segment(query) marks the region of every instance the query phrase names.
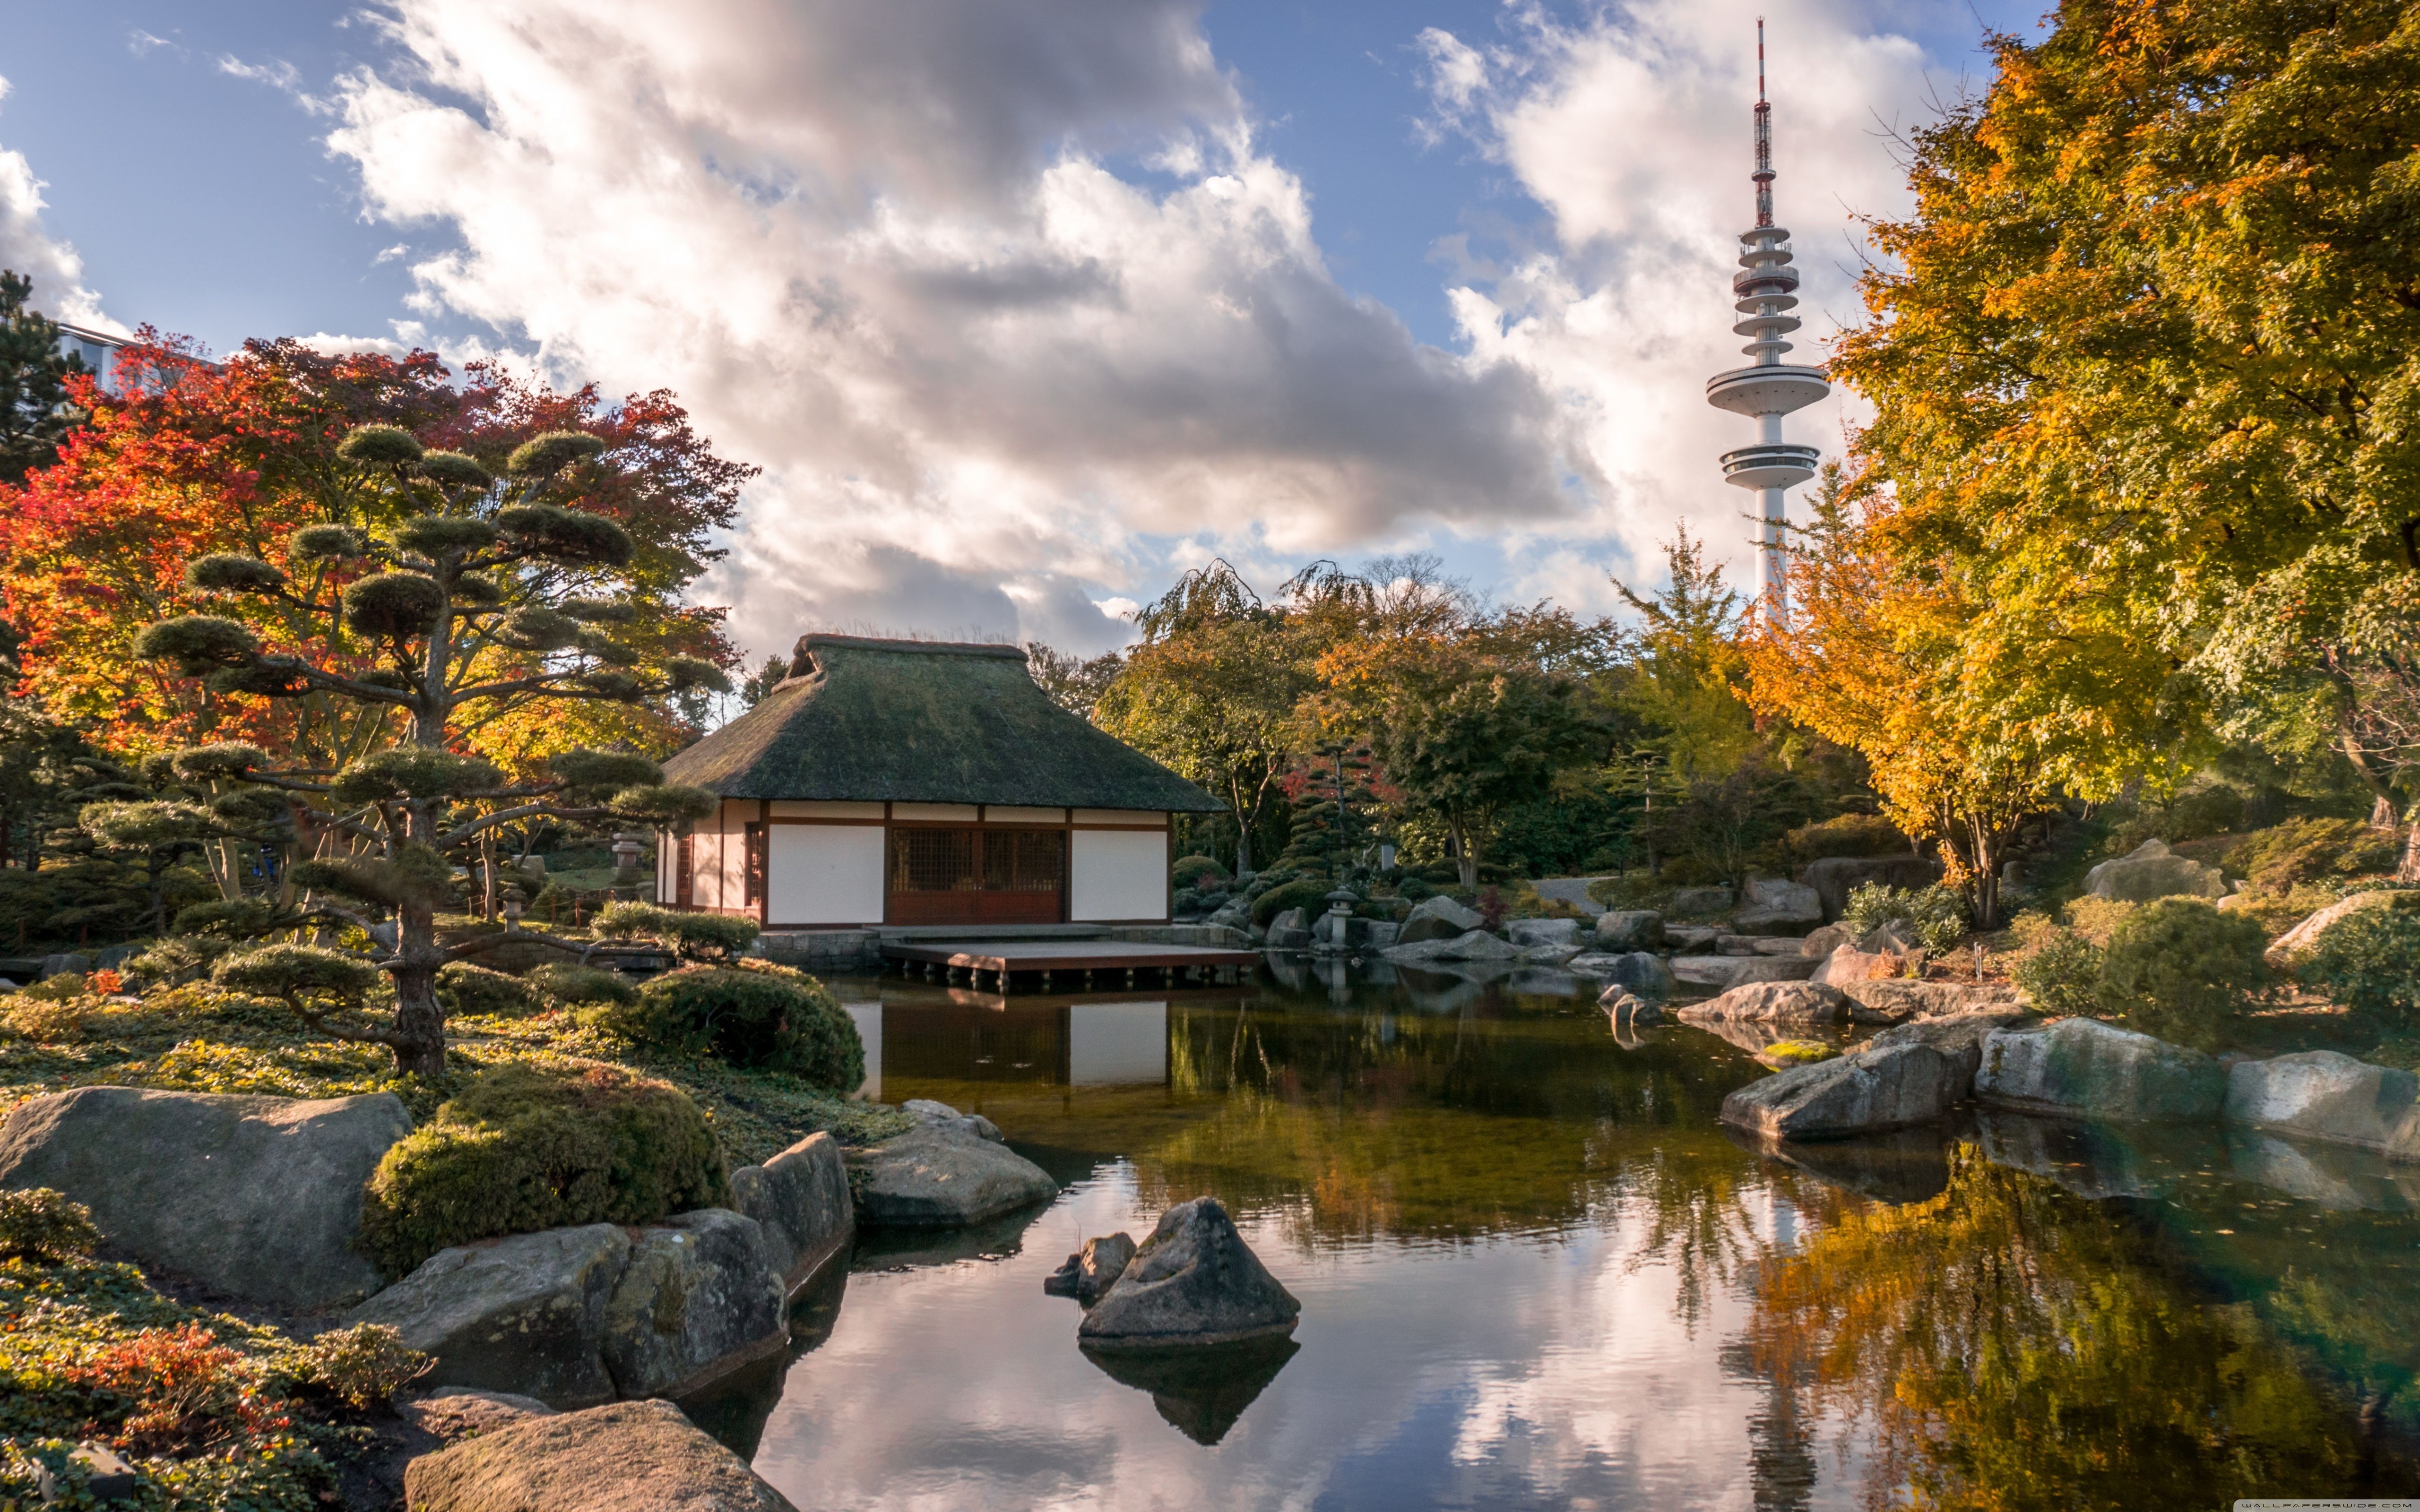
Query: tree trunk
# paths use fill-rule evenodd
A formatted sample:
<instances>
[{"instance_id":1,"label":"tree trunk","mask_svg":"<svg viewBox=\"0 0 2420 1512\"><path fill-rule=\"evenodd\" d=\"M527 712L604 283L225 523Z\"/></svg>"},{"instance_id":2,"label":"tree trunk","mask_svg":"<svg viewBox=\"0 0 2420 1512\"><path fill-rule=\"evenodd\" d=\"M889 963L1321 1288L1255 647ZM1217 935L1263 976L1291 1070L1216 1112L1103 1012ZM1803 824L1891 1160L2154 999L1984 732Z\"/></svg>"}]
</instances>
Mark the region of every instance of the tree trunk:
<instances>
[{"instance_id":1,"label":"tree trunk","mask_svg":"<svg viewBox=\"0 0 2420 1512\"><path fill-rule=\"evenodd\" d=\"M1233 874L1239 882L1252 874L1249 836L1250 815L1244 804L1240 783L1231 780L1231 799L1237 827L1236 858Z\"/></svg>"},{"instance_id":2,"label":"tree trunk","mask_svg":"<svg viewBox=\"0 0 2420 1512\"><path fill-rule=\"evenodd\" d=\"M1449 818L1449 833L1455 856L1460 886L1466 890L1476 889L1478 884L1477 861L1470 840L1462 821L1458 818Z\"/></svg>"},{"instance_id":3,"label":"tree trunk","mask_svg":"<svg viewBox=\"0 0 2420 1512\"><path fill-rule=\"evenodd\" d=\"M2396 874L2396 881L2406 884L2420 883L2420 818L2416 818L2406 833L2405 842Z\"/></svg>"},{"instance_id":4,"label":"tree trunk","mask_svg":"<svg viewBox=\"0 0 2420 1512\"><path fill-rule=\"evenodd\" d=\"M396 965L391 971L396 995L393 1025L396 1038L393 1046L398 1072L433 1077L445 1070L444 1012L434 987L436 970L444 963L444 952L436 943L432 911L423 907L404 906L397 911L398 946Z\"/></svg>"},{"instance_id":5,"label":"tree trunk","mask_svg":"<svg viewBox=\"0 0 2420 1512\"><path fill-rule=\"evenodd\" d=\"M1973 863L1976 871L1975 892L1976 905L1974 926L1978 933L1995 930L1999 925L1999 846L1994 836L1978 821L1970 825Z\"/></svg>"},{"instance_id":6,"label":"tree trunk","mask_svg":"<svg viewBox=\"0 0 2420 1512\"><path fill-rule=\"evenodd\" d=\"M2398 827L2397 816L2391 797L2383 791L2374 795L2368 824L2374 829L2390 833Z\"/></svg>"}]
</instances>

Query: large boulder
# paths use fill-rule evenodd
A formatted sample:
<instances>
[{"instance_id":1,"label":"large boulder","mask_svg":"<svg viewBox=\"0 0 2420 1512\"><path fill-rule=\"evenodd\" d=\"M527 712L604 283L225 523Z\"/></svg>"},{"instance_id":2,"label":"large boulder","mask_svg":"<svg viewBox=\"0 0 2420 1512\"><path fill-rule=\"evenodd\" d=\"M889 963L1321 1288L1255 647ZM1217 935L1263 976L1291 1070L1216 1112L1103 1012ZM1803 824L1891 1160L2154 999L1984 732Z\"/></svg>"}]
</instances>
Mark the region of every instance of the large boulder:
<instances>
[{"instance_id":1,"label":"large boulder","mask_svg":"<svg viewBox=\"0 0 2420 1512\"><path fill-rule=\"evenodd\" d=\"M1613 910L1600 915L1595 922L1594 932L1598 945L1608 951L1630 951L1654 949L1664 943L1665 935L1662 914L1652 910Z\"/></svg>"},{"instance_id":2,"label":"large boulder","mask_svg":"<svg viewBox=\"0 0 2420 1512\"><path fill-rule=\"evenodd\" d=\"M2420 1083L2410 1071L2369 1064L2332 1051L2312 1051L2237 1064L2228 1070L2223 1114L2227 1120L2307 1139L2387 1150L2415 1119L2414 1103Z\"/></svg>"},{"instance_id":3,"label":"large boulder","mask_svg":"<svg viewBox=\"0 0 2420 1512\"><path fill-rule=\"evenodd\" d=\"M1813 861L1800 871L1797 879L1816 890L1825 921L1837 920L1845 907L1848 895L1858 887L1871 882L1891 887L1914 890L1928 887L1941 878L1941 863L1919 856L1901 855L1883 857L1829 857Z\"/></svg>"},{"instance_id":4,"label":"large boulder","mask_svg":"<svg viewBox=\"0 0 2420 1512\"><path fill-rule=\"evenodd\" d=\"M1545 945L1579 949L1581 925L1578 919L1559 918L1526 918L1508 921L1504 928L1512 944L1526 947Z\"/></svg>"},{"instance_id":5,"label":"large boulder","mask_svg":"<svg viewBox=\"0 0 2420 1512\"><path fill-rule=\"evenodd\" d=\"M350 1247L359 1230L363 1188L387 1149L410 1132L412 1123L400 1100L388 1093L326 1100L202 1094L97 1086L30 1099L0 1123L0 1189L52 1188L87 1207L110 1245L142 1264L191 1279L233 1299L309 1310L350 1304L377 1290L382 1280L375 1266Z\"/></svg>"},{"instance_id":6,"label":"large boulder","mask_svg":"<svg viewBox=\"0 0 2420 1512\"><path fill-rule=\"evenodd\" d=\"M1678 988L1678 980L1663 958L1646 951L1633 951L1614 955L1579 957L1571 962L1572 968L1608 978L1615 988L1628 991L1643 998L1655 999L1670 996Z\"/></svg>"},{"instance_id":7,"label":"large boulder","mask_svg":"<svg viewBox=\"0 0 2420 1512\"><path fill-rule=\"evenodd\" d=\"M1668 914L1687 917L1704 917L1728 912L1733 905L1733 893L1730 887L1718 886L1698 886L1676 888L1665 910Z\"/></svg>"},{"instance_id":8,"label":"large boulder","mask_svg":"<svg viewBox=\"0 0 2420 1512\"><path fill-rule=\"evenodd\" d=\"M1745 904L1731 919L1732 930L1745 934L1794 934L1825 921L1820 896L1811 886L1779 879L1749 878L1745 885Z\"/></svg>"},{"instance_id":9,"label":"large boulder","mask_svg":"<svg viewBox=\"0 0 2420 1512\"><path fill-rule=\"evenodd\" d=\"M1799 941L1798 953L1820 961L1829 957L1840 946L1853 943L1854 936L1846 927L1838 924L1826 924L1809 933Z\"/></svg>"},{"instance_id":10,"label":"large boulder","mask_svg":"<svg viewBox=\"0 0 2420 1512\"><path fill-rule=\"evenodd\" d=\"M968 1226L1056 1196L1059 1188L1042 1169L1001 1145L961 1130L927 1125L847 1154L859 1223L871 1227Z\"/></svg>"},{"instance_id":11,"label":"large boulder","mask_svg":"<svg viewBox=\"0 0 2420 1512\"><path fill-rule=\"evenodd\" d=\"M2379 889L2353 894L2318 910L2274 939L2266 951L2266 959L2273 967L2289 968L2316 949L2324 934L2334 926L2355 914L2373 907L2391 906L2402 894L2390 890Z\"/></svg>"},{"instance_id":12,"label":"large boulder","mask_svg":"<svg viewBox=\"0 0 2420 1512\"><path fill-rule=\"evenodd\" d=\"M2116 1119L2153 1121L2214 1119L2226 1093L2226 1073L2211 1057L2086 1018L2068 1018L2040 1026L1994 1030L1987 1037L1974 1088L1978 1098L2009 1107Z\"/></svg>"},{"instance_id":13,"label":"large boulder","mask_svg":"<svg viewBox=\"0 0 2420 1512\"><path fill-rule=\"evenodd\" d=\"M1811 980L1839 988L1853 982L1898 978L1903 974L1904 957L1887 953L1868 953L1850 943L1842 943L1822 960Z\"/></svg>"},{"instance_id":14,"label":"large boulder","mask_svg":"<svg viewBox=\"0 0 2420 1512\"><path fill-rule=\"evenodd\" d=\"M1268 927L1264 944L1269 949L1307 949L1311 942L1311 933L1302 908L1285 909L1274 916Z\"/></svg>"},{"instance_id":15,"label":"large boulder","mask_svg":"<svg viewBox=\"0 0 2420 1512\"><path fill-rule=\"evenodd\" d=\"M1481 930L1474 930L1451 938L1433 938L1393 947L1383 952L1387 960L1414 964L1429 961L1473 962L1512 961L1533 958L1533 954L1559 958L1570 955L1575 948L1540 946L1524 948Z\"/></svg>"},{"instance_id":16,"label":"large boulder","mask_svg":"<svg viewBox=\"0 0 2420 1512\"><path fill-rule=\"evenodd\" d=\"M1913 980L1902 979L1878 979L1839 983L1839 988L1862 1011L1852 1013L1860 1022L1897 1023L1906 1019L1931 1017L1986 1010L2014 1009L2022 1006L2014 989L2005 984Z\"/></svg>"},{"instance_id":17,"label":"large boulder","mask_svg":"<svg viewBox=\"0 0 2420 1512\"><path fill-rule=\"evenodd\" d=\"M706 1209L681 1215L663 1226L639 1229L606 1307L601 1355L620 1396L628 1398L682 1395L786 1343L786 1285L772 1268L760 1224L729 1210Z\"/></svg>"},{"instance_id":18,"label":"large boulder","mask_svg":"<svg viewBox=\"0 0 2420 1512\"><path fill-rule=\"evenodd\" d=\"M1070 1254L1062 1267L1045 1279L1044 1288L1047 1294L1074 1297L1089 1306L1112 1287L1139 1249L1128 1234L1118 1232L1088 1239L1079 1251Z\"/></svg>"},{"instance_id":19,"label":"large boulder","mask_svg":"<svg viewBox=\"0 0 2420 1512\"><path fill-rule=\"evenodd\" d=\"M1995 1030L2028 1026L2033 1018L2023 1009L2010 1007L1976 1010L1917 1020L1884 1029L1867 1042L1867 1049L1880 1050L1905 1043L1924 1043L1952 1059L1961 1100L1969 1094L1981 1060L1984 1041Z\"/></svg>"},{"instance_id":20,"label":"large boulder","mask_svg":"<svg viewBox=\"0 0 2420 1512\"><path fill-rule=\"evenodd\" d=\"M529 1396L561 1410L613 1400L618 1393L604 1360L607 1306L631 1254L632 1239L617 1225L597 1224L550 1230L441 1251L394 1286L373 1296L348 1316L348 1323L383 1323L397 1329L405 1345L434 1356L434 1364L422 1383L477 1388Z\"/></svg>"},{"instance_id":21,"label":"large boulder","mask_svg":"<svg viewBox=\"0 0 2420 1512\"><path fill-rule=\"evenodd\" d=\"M1806 981L1820 963L1801 957L1780 957L1761 955L1725 955L1672 956L1669 968L1680 982L1723 990L1757 982Z\"/></svg>"},{"instance_id":22,"label":"large boulder","mask_svg":"<svg viewBox=\"0 0 2420 1512\"><path fill-rule=\"evenodd\" d=\"M830 1134L816 1133L762 1164L734 1170L729 1180L733 1210L760 1224L769 1266L787 1290L795 1290L828 1258L846 1246L855 1224L845 1157L837 1141Z\"/></svg>"},{"instance_id":23,"label":"large boulder","mask_svg":"<svg viewBox=\"0 0 2420 1512\"><path fill-rule=\"evenodd\" d=\"M1677 1015L1687 1022L1730 1020L1782 1024L1825 1024L1842 1022L1848 1017L1848 1000L1836 989L1808 981L1771 981L1736 986L1710 1001L1681 1008Z\"/></svg>"},{"instance_id":24,"label":"large boulder","mask_svg":"<svg viewBox=\"0 0 2420 1512\"><path fill-rule=\"evenodd\" d=\"M1799 1066L1731 1092L1722 1103L1722 1120L1764 1137L1782 1141L1838 1138L1907 1127L1937 1119L1965 1094L1954 1061L1928 1044L1903 1043Z\"/></svg>"},{"instance_id":25,"label":"large boulder","mask_svg":"<svg viewBox=\"0 0 2420 1512\"><path fill-rule=\"evenodd\" d=\"M1203 1196L1170 1208L1115 1282L1082 1319L1078 1341L1087 1349L1105 1350L1222 1344L1290 1335L1298 1320L1300 1304L1262 1266L1216 1198Z\"/></svg>"},{"instance_id":26,"label":"large boulder","mask_svg":"<svg viewBox=\"0 0 2420 1512\"><path fill-rule=\"evenodd\" d=\"M2173 854L2166 842L2151 839L2125 856L2099 863L2086 874L2086 891L2093 897L2117 901L2146 902L2171 896L2183 896L2218 899L2229 892L2220 869Z\"/></svg>"},{"instance_id":27,"label":"large boulder","mask_svg":"<svg viewBox=\"0 0 2420 1512\"><path fill-rule=\"evenodd\" d=\"M739 1457L697 1427L671 1402L622 1402L588 1411L526 1418L412 1460L405 1472L406 1501L414 1512L532 1512L557 1508L581 1512L795 1512L794 1505L754 1473Z\"/></svg>"},{"instance_id":28,"label":"large boulder","mask_svg":"<svg viewBox=\"0 0 2420 1512\"><path fill-rule=\"evenodd\" d=\"M1413 945L1426 941L1452 939L1481 927L1484 921L1481 915L1441 894L1422 901L1409 912L1398 939L1400 945Z\"/></svg>"}]
</instances>

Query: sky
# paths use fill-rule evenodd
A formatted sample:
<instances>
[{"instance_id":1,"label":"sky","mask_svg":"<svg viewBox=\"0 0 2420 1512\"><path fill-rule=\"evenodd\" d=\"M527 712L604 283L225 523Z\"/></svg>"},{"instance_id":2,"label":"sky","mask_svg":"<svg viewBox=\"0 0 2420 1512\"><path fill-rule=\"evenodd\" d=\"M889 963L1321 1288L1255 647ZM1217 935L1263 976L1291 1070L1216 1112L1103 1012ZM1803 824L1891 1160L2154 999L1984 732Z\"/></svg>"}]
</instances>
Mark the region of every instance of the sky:
<instances>
[{"instance_id":1,"label":"sky","mask_svg":"<svg viewBox=\"0 0 2420 1512\"><path fill-rule=\"evenodd\" d=\"M1041 641L1089 655L1132 639L1127 614L1188 569L1222 557L1266 593L1304 563L1428 552L1493 600L1614 611L1614 581L1657 583L1664 544L1684 524L1748 582L1751 496L1722 486L1715 455L1752 440L1752 424L1704 405L1704 378L1740 363L1726 284L1752 209L1748 158L1757 16L1767 17L1779 211L1806 273L1800 361L1857 317L1863 221L1907 208L1891 138L1984 82L1986 31L2035 32L2040 0L384 0L380 3L0 0L0 263L34 275L37 305L62 318L191 334L222 353L256 335L499 359L615 394L673 388L722 454L763 469L699 601L731 605L735 636L757 658L816 628ZM1843 394L1791 418L1789 437L1837 454L1855 400Z\"/></svg>"}]
</instances>

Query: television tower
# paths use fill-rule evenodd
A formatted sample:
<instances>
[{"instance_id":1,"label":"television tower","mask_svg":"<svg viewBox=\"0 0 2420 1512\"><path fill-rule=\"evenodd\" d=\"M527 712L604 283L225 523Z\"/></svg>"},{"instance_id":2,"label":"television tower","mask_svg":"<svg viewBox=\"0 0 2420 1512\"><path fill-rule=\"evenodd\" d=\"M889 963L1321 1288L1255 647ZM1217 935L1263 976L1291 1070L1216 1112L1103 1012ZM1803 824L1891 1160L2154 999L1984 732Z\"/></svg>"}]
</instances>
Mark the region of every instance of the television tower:
<instances>
[{"instance_id":1,"label":"television tower","mask_svg":"<svg viewBox=\"0 0 2420 1512\"><path fill-rule=\"evenodd\" d=\"M1792 314L1799 281L1785 228L1775 225L1772 207L1771 108L1765 97L1763 20L1758 23L1759 98L1754 110L1756 224L1741 236L1740 272L1733 276L1732 292L1738 316L1733 332L1751 338L1742 351L1752 358L1752 365L1717 374L1706 385L1711 405L1758 421L1758 442L1725 453L1720 458L1727 483L1757 491L1760 501L1759 597L1765 612L1777 619L1785 609L1785 491L1813 476L1821 455L1816 448L1782 440L1782 416L1827 397L1829 386L1823 368L1785 364L1781 358L1793 345L1783 338L1802 324Z\"/></svg>"}]
</instances>

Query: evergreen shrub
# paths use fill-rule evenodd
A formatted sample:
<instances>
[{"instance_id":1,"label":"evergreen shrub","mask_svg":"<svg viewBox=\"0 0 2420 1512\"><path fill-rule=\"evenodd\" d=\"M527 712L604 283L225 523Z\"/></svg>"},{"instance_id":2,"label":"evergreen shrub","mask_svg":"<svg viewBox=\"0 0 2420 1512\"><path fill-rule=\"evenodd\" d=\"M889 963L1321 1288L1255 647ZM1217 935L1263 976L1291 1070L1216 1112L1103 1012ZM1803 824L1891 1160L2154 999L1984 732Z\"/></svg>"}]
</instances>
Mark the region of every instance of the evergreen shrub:
<instances>
[{"instance_id":1,"label":"evergreen shrub","mask_svg":"<svg viewBox=\"0 0 2420 1512\"><path fill-rule=\"evenodd\" d=\"M449 1014L515 1017L535 1012L544 1006L532 985L514 976L458 961L439 968L436 984L438 997Z\"/></svg>"},{"instance_id":2,"label":"evergreen shrub","mask_svg":"<svg viewBox=\"0 0 2420 1512\"><path fill-rule=\"evenodd\" d=\"M729 1199L726 1176L715 1135L700 1107L679 1088L607 1064L513 1062L482 1072L386 1153L365 1189L360 1247L391 1276L403 1276L439 1250L482 1239L598 1222L638 1226Z\"/></svg>"},{"instance_id":3,"label":"evergreen shrub","mask_svg":"<svg viewBox=\"0 0 2420 1512\"><path fill-rule=\"evenodd\" d=\"M1966 934L1970 921L1965 900L1961 891L1939 884L1913 891L1868 882L1851 890L1844 903L1839 921L1858 934L1896 920L1907 920L1923 948L1937 951L1954 947Z\"/></svg>"},{"instance_id":4,"label":"evergreen shrub","mask_svg":"<svg viewBox=\"0 0 2420 1512\"><path fill-rule=\"evenodd\" d=\"M1786 841L1791 854L1803 861L1834 857L1862 857L1906 854L1910 849L1910 840L1889 821L1878 815L1847 813L1789 830Z\"/></svg>"},{"instance_id":5,"label":"evergreen shrub","mask_svg":"<svg viewBox=\"0 0 2420 1512\"><path fill-rule=\"evenodd\" d=\"M864 1080L864 1051L853 1022L830 991L803 973L780 969L688 967L651 980L640 989L635 1003L599 1008L596 1020L647 1052L676 1057L712 1057L735 1067L780 1072L841 1094L854 1091Z\"/></svg>"},{"instance_id":6,"label":"evergreen shrub","mask_svg":"<svg viewBox=\"0 0 2420 1512\"><path fill-rule=\"evenodd\" d=\"M528 972L527 980L548 1003L559 1008L596 1004L629 1005L637 1002L638 989L617 971L566 963L548 963Z\"/></svg>"},{"instance_id":7,"label":"evergreen shrub","mask_svg":"<svg viewBox=\"0 0 2420 1512\"><path fill-rule=\"evenodd\" d=\"M2018 921L2017 932L2025 948L2010 970L2013 980L2028 995L2035 1008L2045 1014L2071 1016L2089 1014L2097 1008L2104 951L2102 947L2072 929L2062 928L2044 916L2031 915Z\"/></svg>"},{"instance_id":8,"label":"evergreen shrub","mask_svg":"<svg viewBox=\"0 0 2420 1512\"><path fill-rule=\"evenodd\" d=\"M54 1188L0 1191L0 1257L57 1261L90 1254L102 1240L86 1206L70 1201Z\"/></svg>"},{"instance_id":9,"label":"evergreen shrub","mask_svg":"<svg viewBox=\"0 0 2420 1512\"><path fill-rule=\"evenodd\" d=\"M2102 959L2099 995L2102 1007L2141 1031L2176 1043L2207 1050L2223 1045L2228 1022L2264 998L2274 980L2263 958L2269 938L2257 922L2198 899L2163 898L2141 905L2115 927Z\"/></svg>"},{"instance_id":10,"label":"evergreen shrub","mask_svg":"<svg viewBox=\"0 0 2420 1512\"><path fill-rule=\"evenodd\" d=\"M1303 908L1308 919L1326 911L1326 894L1334 888L1334 883L1322 876L1304 876L1263 894L1252 903L1251 922L1265 928L1277 915L1290 908Z\"/></svg>"},{"instance_id":11,"label":"evergreen shrub","mask_svg":"<svg viewBox=\"0 0 2420 1512\"><path fill-rule=\"evenodd\" d=\"M2396 1032L2420 1031L2420 914L2398 907L2365 907L2329 928L2311 955L2296 973L2303 980L2320 989L2335 1003L2378 1020Z\"/></svg>"},{"instance_id":12,"label":"evergreen shrub","mask_svg":"<svg viewBox=\"0 0 2420 1512\"><path fill-rule=\"evenodd\" d=\"M1223 890L1231 879L1225 868L1212 856L1196 855L1179 857L1171 866L1171 879L1175 887L1205 891Z\"/></svg>"}]
</instances>

